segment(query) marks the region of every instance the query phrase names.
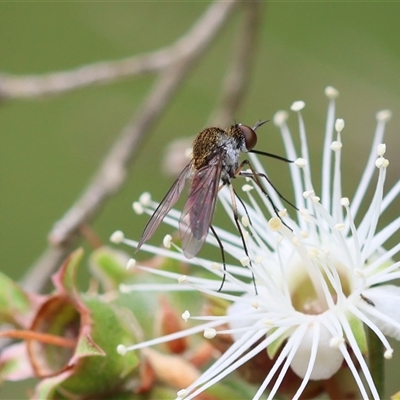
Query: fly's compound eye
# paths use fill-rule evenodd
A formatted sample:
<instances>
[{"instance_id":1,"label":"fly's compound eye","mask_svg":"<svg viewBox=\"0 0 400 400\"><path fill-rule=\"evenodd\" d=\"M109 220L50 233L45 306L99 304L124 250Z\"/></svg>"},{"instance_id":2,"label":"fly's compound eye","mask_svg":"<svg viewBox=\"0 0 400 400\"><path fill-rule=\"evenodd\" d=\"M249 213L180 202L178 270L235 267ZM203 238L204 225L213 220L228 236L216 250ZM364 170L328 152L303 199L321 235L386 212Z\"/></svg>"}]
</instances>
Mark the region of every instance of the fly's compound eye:
<instances>
[{"instance_id":1,"label":"fly's compound eye","mask_svg":"<svg viewBox=\"0 0 400 400\"><path fill-rule=\"evenodd\" d=\"M253 149L255 146L257 142L257 136L254 130L250 127L245 125L239 124L238 126L242 133L243 133L245 140L246 147L248 151Z\"/></svg>"}]
</instances>

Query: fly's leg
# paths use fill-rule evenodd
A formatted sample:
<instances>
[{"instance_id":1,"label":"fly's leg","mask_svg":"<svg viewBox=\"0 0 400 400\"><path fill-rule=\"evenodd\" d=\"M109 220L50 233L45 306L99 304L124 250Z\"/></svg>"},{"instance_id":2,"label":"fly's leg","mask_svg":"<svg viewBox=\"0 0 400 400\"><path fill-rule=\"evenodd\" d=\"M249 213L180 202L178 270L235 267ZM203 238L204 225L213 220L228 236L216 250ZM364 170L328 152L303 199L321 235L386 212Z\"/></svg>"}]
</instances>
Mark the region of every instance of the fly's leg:
<instances>
[{"instance_id":1,"label":"fly's leg","mask_svg":"<svg viewBox=\"0 0 400 400\"><path fill-rule=\"evenodd\" d=\"M239 217L237 209L236 198L237 197L238 197L242 205L244 206L244 204L235 191L231 183L229 183L229 187L230 189L232 206L235 224L236 224L238 231L240 235L243 246L243 248L247 257L248 257L250 266L252 267L252 264L251 259L249 255L246 243L243 233L242 229L239 223ZM252 278L255 290L255 293L258 294L254 275L251 268ZM245 206L244 208L245 208L247 216L248 216L248 214ZM250 222L250 217L249 220Z\"/></svg>"},{"instance_id":2,"label":"fly's leg","mask_svg":"<svg viewBox=\"0 0 400 400\"><path fill-rule=\"evenodd\" d=\"M274 211L277 216L286 227L292 231L292 230L282 219L279 214L279 210L274 203L271 198L262 185L260 181L259 177L263 177L268 182L278 195L279 197L290 205L295 209L298 210L298 208L282 195L272 183L268 177L265 174L257 172L252 165L249 160L243 160L235 172L235 177L238 176L249 177L255 182L262 192L268 199ZM243 169L245 165L248 165L252 173L244 172Z\"/></svg>"},{"instance_id":3,"label":"fly's leg","mask_svg":"<svg viewBox=\"0 0 400 400\"><path fill-rule=\"evenodd\" d=\"M210 228L213 234L217 241L221 251L221 255L222 259L224 272L220 288L219 287L218 291L219 293L222 289L226 279L226 275L225 274L226 270L226 266L225 253L223 245L216 232L213 226L211 225L210 224Z\"/></svg>"},{"instance_id":4,"label":"fly's leg","mask_svg":"<svg viewBox=\"0 0 400 400\"><path fill-rule=\"evenodd\" d=\"M374 307L375 307L375 304L369 299L364 296L360 293L360 298L368 304Z\"/></svg>"}]
</instances>

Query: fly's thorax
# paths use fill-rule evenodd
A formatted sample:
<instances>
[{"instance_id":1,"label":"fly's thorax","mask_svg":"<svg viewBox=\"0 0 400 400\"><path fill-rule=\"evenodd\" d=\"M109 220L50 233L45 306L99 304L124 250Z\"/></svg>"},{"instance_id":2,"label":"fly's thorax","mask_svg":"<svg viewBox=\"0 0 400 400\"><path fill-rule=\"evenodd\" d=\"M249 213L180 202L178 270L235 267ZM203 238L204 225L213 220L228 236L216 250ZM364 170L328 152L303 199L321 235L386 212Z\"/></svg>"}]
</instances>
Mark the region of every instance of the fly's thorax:
<instances>
[{"instance_id":1,"label":"fly's thorax","mask_svg":"<svg viewBox=\"0 0 400 400\"><path fill-rule=\"evenodd\" d=\"M196 137L193 143L192 156L192 163L195 169L198 169L208 164L211 159L221 151L221 147L227 139L227 133L223 130L219 128L215 127L211 127L205 129L199 133Z\"/></svg>"},{"instance_id":2,"label":"fly's thorax","mask_svg":"<svg viewBox=\"0 0 400 400\"><path fill-rule=\"evenodd\" d=\"M197 135L193 143L192 160L192 165L195 171L208 164L216 157L220 157L222 164L222 169L221 178L226 181L230 180L229 178L234 176L234 173L238 167L239 156L241 152L247 152L246 142L245 137L240 127L236 124L225 130L215 127L206 128Z\"/></svg>"},{"instance_id":3,"label":"fly's thorax","mask_svg":"<svg viewBox=\"0 0 400 400\"><path fill-rule=\"evenodd\" d=\"M246 142L245 137L242 131L237 123L226 130L226 133L229 138L231 138L232 142L236 145L237 150L240 152L248 152L248 150L246 146Z\"/></svg>"},{"instance_id":4,"label":"fly's thorax","mask_svg":"<svg viewBox=\"0 0 400 400\"><path fill-rule=\"evenodd\" d=\"M237 141L230 136L222 146L222 165L221 178L224 182L228 183L233 176L238 167L239 163L239 158L241 151L238 146Z\"/></svg>"},{"instance_id":5,"label":"fly's thorax","mask_svg":"<svg viewBox=\"0 0 400 400\"><path fill-rule=\"evenodd\" d=\"M223 182L228 183L235 174L237 168L238 170L240 153L248 151L246 147L245 137L244 137L243 133L237 124L227 129L226 132L227 140L222 144L223 152L222 165L221 178Z\"/></svg>"}]
</instances>

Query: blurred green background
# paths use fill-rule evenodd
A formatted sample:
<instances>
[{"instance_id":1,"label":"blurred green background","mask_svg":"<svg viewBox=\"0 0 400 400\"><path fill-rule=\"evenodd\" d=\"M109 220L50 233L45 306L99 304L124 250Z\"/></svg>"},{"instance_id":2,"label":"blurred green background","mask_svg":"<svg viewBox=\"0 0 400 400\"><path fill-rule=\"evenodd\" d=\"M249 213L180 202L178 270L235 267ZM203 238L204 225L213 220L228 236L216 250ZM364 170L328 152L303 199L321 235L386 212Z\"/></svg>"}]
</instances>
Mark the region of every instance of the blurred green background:
<instances>
[{"instance_id":1,"label":"blurred green background","mask_svg":"<svg viewBox=\"0 0 400 400\"><path fill-rule=\"evenodd\" d=\"M346 175L344 195L351 196L364 166L375 127L375 112L388 107L394 112L384 141L388 144L387 156L390 161L387 188L399 179L400 75L399 17L400 3L332 2L272 2L264 4L262 30L253 73L248 92L236 120L250 125L260 118L270 120L278 109L288 109L293 101L303 99L308 106L304 110L312 156L318 161L324 131L327 101L322 91L329 84L340 90L337 116L345 119L343 165L353 173ZM114 84L90 87L38 100L5 100L0 103L1 171L0 269L15 279L19 279L46 247L46 237L55 221L60 218L82 191L111 145L155 81L152 76L126 79ZM207 7L210 2L84 2L0 3L0 73L36 74L62 70L102 60L113 60L153 50L171 43L187 31ZM192 137L204 126L218 98L218 89L228 65L240 16L240 8L186 81L147 141L130 169L131 174L123 189L105 206L93 226L106 243L113 230L122 229L130 238L139 238L147 218L133 215L131 204L144 191L150 191L155 199L161 199L173 181L162 174L160 161L166 146L173 138ZM258 149L282 153L280 138L274 125L270 123L259 130ZM386 363L391 376L388 382L389 394L400 388L395 380L400 363L399 355L395 352L393 361ZM278 177L283 165L267 159L266 166L283 193L289 186ZM0 398L11 398L15 385L7 386L0 393ZM398 203L386 220L400 213ZM19 384L16 398L24 393ZM154 243L161 238L164 231L155 236ZM292 114L292 127L296 120Z\"/></svg>"}]
</instances>

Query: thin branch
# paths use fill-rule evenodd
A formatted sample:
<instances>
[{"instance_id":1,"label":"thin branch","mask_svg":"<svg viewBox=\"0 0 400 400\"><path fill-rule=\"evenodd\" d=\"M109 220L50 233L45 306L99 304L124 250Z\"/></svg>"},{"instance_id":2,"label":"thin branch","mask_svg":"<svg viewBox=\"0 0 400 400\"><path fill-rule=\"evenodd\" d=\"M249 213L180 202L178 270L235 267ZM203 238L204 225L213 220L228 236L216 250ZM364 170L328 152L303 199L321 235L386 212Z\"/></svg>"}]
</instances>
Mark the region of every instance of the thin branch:
<instances>
[{"instance_id":1,"label":"thin branch","mask_svg":"<svg viewBox=\"0 0 400 400\"><path fill-rule=\"evenodd\" d=\"M86 65L67 71L54 72L41 75L16 76L9 74L0 74L0 99L25 98L33 98L54 95L96 84L105 84L136 75L154 72L164 71L183 59L189 59L195 56L216 34L212 25L209 32L206 22L216 23L220 15L229 11L235 1L231 0L227 2L222 1L212 4L201 19L183 36L174 43L151 53L138 55L115 61L104 61Z\"/></svg>"},{"instance_id":2,"label":"thin branch","mask_svg":"<svg viewBox=\"0 0 400 400\"><path fill-rule=\"evenodd\" d=\"M45 251L41 258L41 262L35 264L26 275L23 281L25 287L35 291L40 291L45 284L49 275L58 265L60 258L68 253L79 234L79 227L93 218L106 200L120 188L126 177L126 172L128 164L137 153L138 148L143 141L147 132L152 128L166 107L168 102L188 73L192 66L204 52L208 45L217 34L227 20L235 5L234 1L220 1L213 3L191 30L193 42L185 44L192 49L186 57L175 60L175 64L162 73L147 98L137 112L131 123L126 126L107 155L93 179L84 192L60 220L55 225L49 235L50 246L55 247L56 251L50 248Z\"/></svg>"},{"instance_id":3,"label":"thin branch","mask_svg":"<svg viewBox=\"0 0 400 400\"><path fill-rule=\"evenodd\" d=\"M221 94L217 105L208 120L207 126L217 126L226 127L234 121L240 106L245 98L245 94L248 89L257 48L257 40L258 32L261 26L261 15L263 4L256 1L249 1L240 5L244 8L243 18L236 34L237 38L233 51L232 60L229 64L224 80L221 86ZM168 147L163 163L164 165L163 172L176 178L187 163L187 158L184 154L186 149L191 146L192 139L186 138L182 138L174 141ZM170 160L174 161L172 164Z\"/></svg>"},{"instance_id":4,"label":"thin branch","mask_svg":"<svg viewBox=\"0 0 400 400\"><path fill-rule=\"evenodd\" d=\"M237 34L238 39L235 42L235 47L230 68L223 83L222 90L219 103L210 118L210 126L217 125L226 126L232 123L244 99L245 93L248 89L253 64L255 59L257 46L257 38L261 23L261 10L263 3L256 1L249 1L240 5L247 8L246 13Z\"/></svg>"}]
</instances>

